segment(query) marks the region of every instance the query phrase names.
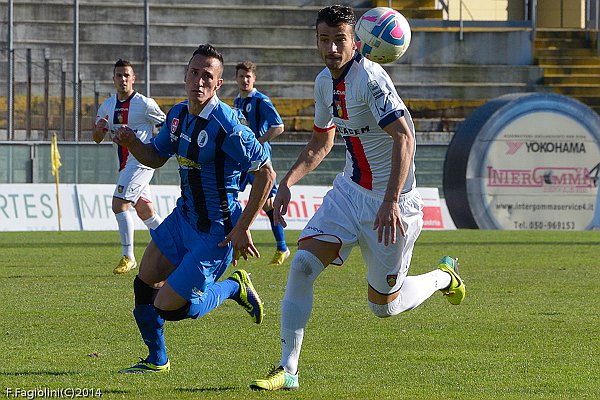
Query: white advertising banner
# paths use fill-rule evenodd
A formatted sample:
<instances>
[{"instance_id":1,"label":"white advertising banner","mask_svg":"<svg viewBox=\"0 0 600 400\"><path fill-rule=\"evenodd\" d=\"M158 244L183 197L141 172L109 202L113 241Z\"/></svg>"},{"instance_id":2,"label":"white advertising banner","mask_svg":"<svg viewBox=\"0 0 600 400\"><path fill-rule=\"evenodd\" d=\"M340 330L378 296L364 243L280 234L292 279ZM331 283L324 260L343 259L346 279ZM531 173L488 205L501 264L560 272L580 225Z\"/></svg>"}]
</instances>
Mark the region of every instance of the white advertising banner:
<instances>
[{"instance_id":1,"label":"white advertising banner","mask_svg":"<svg viewBox=\"0 0 600 400\"><path fill-rule=\"evenodd\" d=\"M0 184L0 231L58 231L58 214L56 184ZM59 184L59 194L61 209L61 230L81 230L76 203L75 186L68 184Z\"/></svg>"},{"instance_id":2,"label":"white advertising banner","mask_svg":"<svg viewBox=\"0 0 600 400\"><path fill-rule=\"evenodd\" d=\"M35 230L58 231L58 213L55 184L0 184L0 231L31 231ZM108 184L82 184L78 185L60 184L61 229L67 231L85 230L90 231L117 230L117 225L112 209L112 196L115 186ZM301 230L320 206L323 198L330 188L326 186L299 186L292 187L291 192L292 196L286 219L288 224L287 229ZM445 221L447 213L443 212L437 188L418 188L424 202L424 229L454 229L452 222ZM172 185L151 185L153 206L161 217L165 218L173 209L180 194L180 187ZM270 224L267 215L262 210L252 226L253 230L270 230ZM135 214L135 209L131 207L136 229L142 230L147 228ZM239 200L243 205L247 203L250 190L250 185L245 192L240 193Z\"/></svg>"}]
</instances>

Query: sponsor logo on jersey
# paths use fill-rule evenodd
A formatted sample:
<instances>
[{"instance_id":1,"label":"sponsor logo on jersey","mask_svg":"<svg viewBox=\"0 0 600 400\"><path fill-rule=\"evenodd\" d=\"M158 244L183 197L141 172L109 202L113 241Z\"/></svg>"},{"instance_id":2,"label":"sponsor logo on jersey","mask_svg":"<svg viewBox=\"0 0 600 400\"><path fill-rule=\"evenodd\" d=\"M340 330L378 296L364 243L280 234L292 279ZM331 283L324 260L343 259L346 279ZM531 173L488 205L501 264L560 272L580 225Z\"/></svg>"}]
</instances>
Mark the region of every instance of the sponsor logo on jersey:
<instances>
[{"instance_id":1,"label":"sponsor logo on jersey","mask_svg":"<svg viewBox=\"0 0 600 400\"><path fill-rule=\"evenodd\" d=\"M185 169L201 169L201 166L197 163L182 156L178 155L177 156L177 160L180 166L180 168Z\"/></svg>"},{"instance_id":2,"label":"sponsor logo on jersey","mask_svg":"<svg viewBox=\"0 0 600 400\"><path fill-rule=\"evenodd\" d=\"M204 130L203 130L198 134L197 143L200 148L202 148L207 144L208 140L208 133Z\"/></svg>"},{"instance_id":3,"label":"sponsor logo on jersey","mask_svg":"<svg viewBox=\"0 0 600 400\"><path fill-rule=\"evenodd\" d=\"M390 287L394 287L396 284L398 275L396 274L394 275L387 275L386 279L387 283Z\"/></svg>"},{"instance_id":4,"label":"sponsor logo on jersey","mask_svg":"<svg viewBox=\"0 0 600 400\"><path fill-rule=\"evenodd\" d=\"M368 87L376 103L377 109L380 117L389 112L394 107L390 99L389 93L382 90L377 81L371 81L368 83Z\"/></svg>"},{"instance_id":5,"label":"sponsor logo on jersey","mask_svg":"<svg viewBox=\"0 0 600 400\"><path fill-rule=\"evenodd\" d=\"M171 122L171 133L175 133L178 127L179 123L179 119L177 118L173 118Z\"/></svg>"},{"instance_id":6,"label":"sponsor logo on jersey","mask_svg":"<svg viewBox=\"0 0 600 400\"><path fill-rule=\"evenodd\" d=\"M191 138L186 134L182 132L181 134L181 138L187 141L187 142L191 142Z\"/></svg>"},{"instance_id":7,"label":"sponsor logo on jersey","mask_svg":"<svg viewBox=\"0 0 600 400\"><path fill-rule=\"evenodd\" d=\"M336 124L336 129L341 135L346 136L354 136L369 132L370 131L370 127L368 125L364 127L355 129L353 128L349 128L339 124L337 126Z\"/></svg>"},{"instance_id":8,"label":"sponsor logo on jersey","mask_svg":"<svg viewBox=\"0 0 600 400\"><path fill-rule=\"evenodd\" d=\"M377 81L371 81L369 82L368 83L368 87L372 94L375 100L377 100L385 95L384 94Z\"/></svg>"}]
</instances>

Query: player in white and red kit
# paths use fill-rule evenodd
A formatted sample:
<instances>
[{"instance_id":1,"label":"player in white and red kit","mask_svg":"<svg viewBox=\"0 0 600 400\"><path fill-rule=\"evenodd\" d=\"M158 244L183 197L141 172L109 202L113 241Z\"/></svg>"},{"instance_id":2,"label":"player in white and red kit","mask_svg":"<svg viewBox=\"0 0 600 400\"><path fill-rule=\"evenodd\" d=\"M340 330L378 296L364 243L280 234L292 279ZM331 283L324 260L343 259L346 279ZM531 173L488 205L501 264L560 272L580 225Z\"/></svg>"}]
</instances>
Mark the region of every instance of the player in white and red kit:
<instances>
[{"instance_id":1,"label":"player in white and red kit","mask_svg":"<svg viewBox=\"0 0 600 400\"><path fill-rule=\"evenodd\" d=\"M122 249L122 255L117 266L113 271L116 274L124 274L137 266L134 250L134 223L128 208L133 204L137 214L149 229L154 229L161 223L162 219L155 211L152 205L149 184L153 176L154 170L142 164L131 155L125 147L117 145L117 151L119 163L119 178L113 195L112 208L117 221ZM111 137L121 126L128 126L134 130L138 138L144 143L149 143L155 127L161 125L165 119L165 114L154 100L143 95L134 90L135 75L132 65L127 61L119 59L114 65L113 80L117 93L104 101L98 109L93 137L96 143L100 143L105 137L108 132Z\"/></svg>"},{"instance_id":2,"label":"player in white and red kit","mask_svg":"<svg viewBox=\"0 0 600 400\"><path fill-rule=\"evenodd\" d=\"M364 58L357 52L354 37L355 16L351 7L333 5L320 10L317 19L317 46L326 67L315 79L315 121L313 136L294 165L281 182L274 203L276 220L285 226L284 216L291 198L289 188L316 167L331 150L336 130L344 138L346 146L346 163L343 171L335 178L332 189L326 195L321 206L302 232L299 241L299 248L292 261L281 309L281 337L282 355L279 367L274 368L265 379L256 379L250 386L258 390L298 389L298 363L304 332L312 309L314 280L330 264L342 264L354 246L358 245L367 268L368 306L378 318L388 317L415 308L438 290L442 291L452 304L461 304L465 294L464 284L457 272L457 261L447 256L443 257L436 270L417 276L407 276L414 244L423 226L422 201L416 189L414 170L415 134L412 119L388 75L381 66Z\"/></svg>"}]
</instances>

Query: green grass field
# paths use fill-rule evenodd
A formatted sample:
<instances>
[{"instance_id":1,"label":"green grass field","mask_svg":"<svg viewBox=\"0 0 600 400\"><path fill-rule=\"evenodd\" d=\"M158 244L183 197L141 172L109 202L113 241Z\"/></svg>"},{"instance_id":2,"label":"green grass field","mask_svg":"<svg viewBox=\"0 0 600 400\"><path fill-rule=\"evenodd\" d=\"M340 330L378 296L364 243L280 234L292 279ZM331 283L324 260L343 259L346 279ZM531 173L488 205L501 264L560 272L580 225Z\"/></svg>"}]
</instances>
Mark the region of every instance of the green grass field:
<instances>
[{"instance_id":1,"label":"green grass field","mask_svg":"<svg viewBox=\"0 0 600 400\"><path fill-rule=\"evenodd\" d=\"M11 398L9 390L84 388L100 389L104 398L179 399L600 399L600 289L599 232L525 232L461 230L440 232L424 231L415 247L411 275L430 271L444 254L460 257L468 295L461 306L452 306L438 293L417 309L386 320L374 317L367 308L365 270L357 249L343 267L329 267L316 282L314 307L305 338L300 365L300 391L265 393L248 390L250 380L264 375L279 359L279 305L284 291L289 261L282 267L266 266L273 250L270 232L253 233L263 258L240 264L253 273L253 280L265 302L266 318L261 326L254 325L244 311L231 300L199 320L166 323L167 344L173 368L169 374L130 376L116 374L116 370L130 365L147 354L132 317L134 275L115 276L111 273L119 254L117 232L64 232L0 233L0 397ZM140 258L150 236L145 232L136 232L136 255ZM288 241L293 244L299 232L287 232Z\"/></svg>"}]
</instances>

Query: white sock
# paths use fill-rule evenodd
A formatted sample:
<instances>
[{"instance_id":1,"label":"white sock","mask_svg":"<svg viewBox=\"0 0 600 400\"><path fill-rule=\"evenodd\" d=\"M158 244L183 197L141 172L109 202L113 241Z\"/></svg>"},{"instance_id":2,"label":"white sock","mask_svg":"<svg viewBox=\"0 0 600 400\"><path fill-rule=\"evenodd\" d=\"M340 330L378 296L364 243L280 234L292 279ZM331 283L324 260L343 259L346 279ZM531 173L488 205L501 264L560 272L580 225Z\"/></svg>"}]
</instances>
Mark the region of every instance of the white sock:
<instances>
[{"instance_id":1,"label":"white sock","mask_svg":"<svg viewBox=\"0 0 600 400\"><path fill-rule=\"evenodd\" d=\"M155 229L162 223L162 219L159 215L155 213L153 216L143 221L146 226L150 229L154 230Z\"/></svg>"},{"instance_id":2,"label":"white sock","mask_svg":"<svg viewBox=\"0 0 600 400\"><path fill-rule=\"evenodd\" d=\"M313 285L316 278L324 268L320 260L310 252L303 250L298 250L292 260L285 292L281 305L281 324L280 328L282 357L280 364L288 373L297 374L298 363L304 332L312 310L313 298Z\"/></svg>"},{"instance_id":3,"label":"white sock","mask_svg":"<svg viewBox=\"0 0 600 400\"><path fill-rule=\"evenodd\" d=\"M133 219L128 210L115 214L119 230L120 239L122 247L122 255L126 256L132 260L135 260L134 249L134 224Z\"/></svg>"},{"instance_id":4,"label":"white sock","mask_svg":"<svg viewBox=\"0 0 600 400\"><path fill-rule=\"evenodd\" d=\"M434 293L438 290L446 288L450 285L451 278L449 274L438 269L425 274L414 276L407 276L402 284L399 295L392 302L385 304L376 304L369 301L369 307L376 316L382 318L390 317L415 308L426 300Z\"/></svg>"},{"instance_id":5,"label":"white sock","mask_svg":"<svg viewBox=\"0 0 600 400\"><path fill-rule=\"evenodd\" d=\"M452 281L449 273L437 269L428 273L414 276L407 276L404 281L400 290L400 294L402 309L404 311L415 308L426 300L437 291L448 287Z\"/></svg>"}]
</instances>

